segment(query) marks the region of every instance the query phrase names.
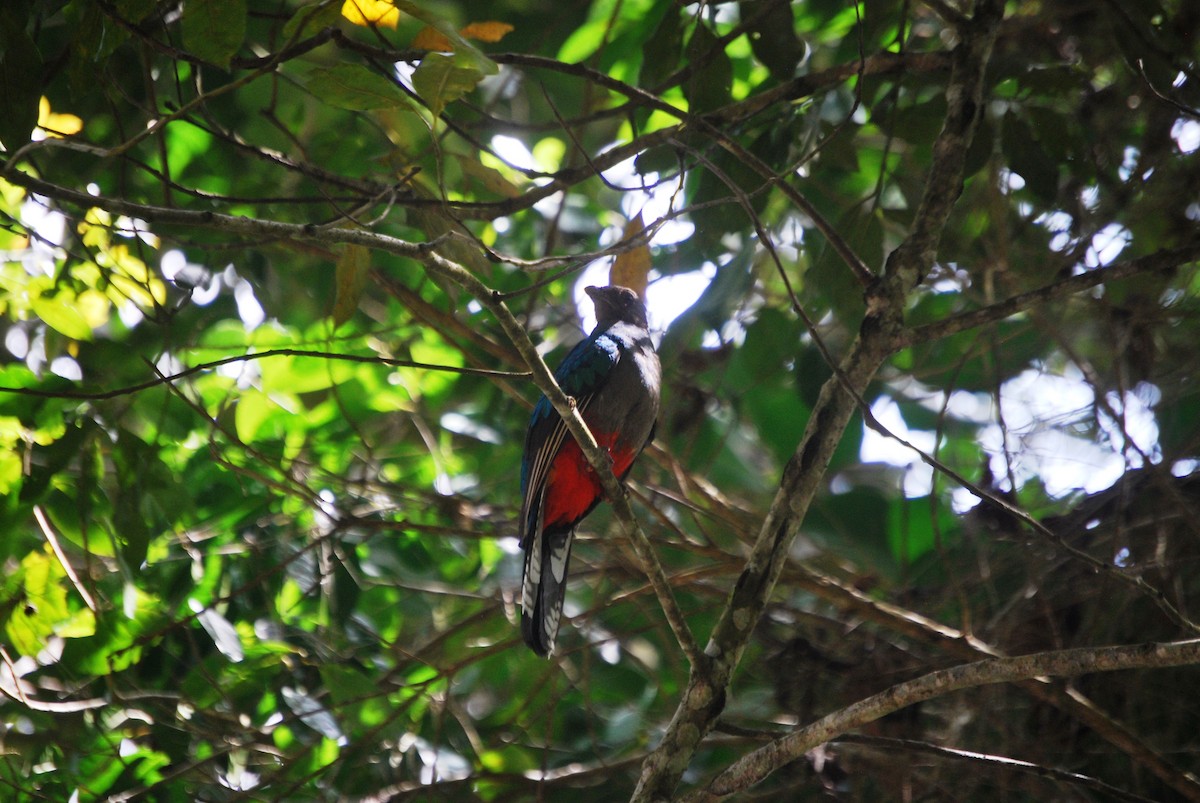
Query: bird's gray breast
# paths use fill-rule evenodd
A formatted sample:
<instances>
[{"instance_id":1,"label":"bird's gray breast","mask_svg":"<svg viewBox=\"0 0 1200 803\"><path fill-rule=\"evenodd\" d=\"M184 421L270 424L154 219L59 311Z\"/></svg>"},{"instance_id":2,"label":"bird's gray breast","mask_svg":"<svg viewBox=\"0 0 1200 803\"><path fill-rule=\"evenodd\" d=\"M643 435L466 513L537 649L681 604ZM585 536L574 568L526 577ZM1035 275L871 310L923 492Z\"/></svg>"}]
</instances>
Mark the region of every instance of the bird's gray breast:
<instances>
[{"instance_id":1,"label":"bird's gray breast","mask_svg":"<svg viewBox=\"0 0 1200 803\"><path fill-rule=\"evenodd\" d=\"M640 450L651 433L659 410L661 380L661 365L645 330L617 323L608 333L620 344L620 356L613 368L608 380L589 406L587 417L594 431L619 433L619 443Z\"/></svg>"}]
</instances>

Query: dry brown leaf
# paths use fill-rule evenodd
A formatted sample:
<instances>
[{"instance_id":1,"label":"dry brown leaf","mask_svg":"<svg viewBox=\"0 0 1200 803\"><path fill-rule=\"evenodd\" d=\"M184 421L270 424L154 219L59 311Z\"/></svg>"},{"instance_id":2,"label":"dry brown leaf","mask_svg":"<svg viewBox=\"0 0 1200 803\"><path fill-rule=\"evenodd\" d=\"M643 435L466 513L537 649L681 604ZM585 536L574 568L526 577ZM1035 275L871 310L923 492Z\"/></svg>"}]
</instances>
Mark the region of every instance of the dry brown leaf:
<instances>
[{"instance_id":1,"label":"dry brown leaf","mask_svg":"<svg viewBox=\"0 0 1200 803\"><path fill-rule=\"evenodd\" d=\"M366 247L355 244L348 244L344 248L336 264L335 302L331 314L335 328L339 327L355 314L364 291L370 268L370 253Z\"/></svg>"},{"instance_id":2,"label":"dry brown leaf","mask_svg":"<svg viewBox=\"0 0 1200 803\"><path fill-rule=\"evenodd\" d=\"M648 244L644 243L626 251L618 254L610 271L610 284L628 287L633 290L644 300L651 263L651 256ZM622 240L627 240L639 234L645 229L641 213L628 222L624 230Z\"/></svg>"},{"instance_id":3,"label":"dry brown leaf","mask_svg":"<svg viewBox=\"0 0 1200 803\"><path fill-rule=\"evenodd\" d=\"M430 26L424 26L414 38L411 45L415 49L442 52L450 52L454 50L452 42L443 34Z\"/></svg>"},{"instance_id":4,"label":"dry brown leaf","mask_svg":"<svg viewBox=\"0 0 1200 803\"><path fill-rule=\"evenodd\" d=\"M469 24L459 31L464 38L491 43L500 41L505 35L513 30L513 26L507 23L495 21L484 21ZM453 42L443 34L430 26L426 26L414 38L411 46L415 49L442 52L451 52L455 49Z\"/></svg>"},{"instance_id":5,"label":"dry brown leaf","mask_svg":"<svg viewBox=\"0 0 1200 803\"><path fill-rule=\"evenodd\" d=\"M492 43L500 41L505 35L514 29L511 24L497 21L472 22L459 31L466 38L484 42Z\"/></svg>"}]
</instances>

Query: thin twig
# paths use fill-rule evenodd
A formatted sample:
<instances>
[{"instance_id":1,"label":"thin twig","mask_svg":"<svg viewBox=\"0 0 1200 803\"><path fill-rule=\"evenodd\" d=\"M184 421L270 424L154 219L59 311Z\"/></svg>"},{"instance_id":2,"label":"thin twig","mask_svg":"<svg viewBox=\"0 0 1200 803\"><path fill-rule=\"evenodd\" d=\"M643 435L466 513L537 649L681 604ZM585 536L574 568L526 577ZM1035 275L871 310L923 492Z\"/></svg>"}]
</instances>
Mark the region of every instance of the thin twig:
<instances>
[{"instance_id":1,"label":"thin twig","mask_svg":"<svg viewBox=\"0 0 1200 803\"><path fill-rule=\"evenodd\" d=\"M473 368L434 364L392 358L332 353L302 349L280 348L241 355L232 356L195 365L173 374L164 375L133 385L102 391L48 390L43 389L0 386L0 393L8 393L46 398L57 398L87 400L105 400L137 393L160 385L173 382L232 363L252 361L267 358L287 356L383 365L497 378L524 378L530 376L529 372Z\"/></svg>"},{"instance_id":2,"label":"thin twig","mask_svg":"<svg viewBox=\"0 0 1200 803\"><path fill-rule=\"evenodd\" d=\"M1001 772L1019 772L1049 779L1061 783L1072 784L1101 792L1109 797L1134 803L1156 803L1151 799L1121 789L1094 777L1005 756L945 747L922 741L855 734L843 734L832 744L862 746L884 750L890 753L906 751L969 763L968 772L973 772L975 768Z\"/></svg>"},{"instance_id":3,"label":"thin twig","mask_svg":"<svg viewBox=\"0 0 1200 803\"><path fill-rule=\"evenodd\" d=\"M1071 276L1042 287L1012 296L989 306L952 316L908 330L903 334L899 345L906 347L944 338L1016 315L1037 305L1078 293L1094 287L1145 273L1171 270L1181 265L1200 259L1200 239L1179 247L1162 250Z\"/></svg>"},{"instance_id":4,"label":"thin twig","mask_svg":"<svg viewBox=\"0 0 1200 803\"><path fill-rule=\"evenodd\" d=\"M94 613L98 612L98 607L94 598L88 589L84 586L61 546L51 523L46 516L40 505L35 505L32 511L46 539L67 575L89 609Z\"/></svg>"},{"instance_id":5,"label":"thin twig","mask_svg":"<svg viewBox=\"0 0 1200 803\"><path fill-rule=\"evenodd\" d=\"M17 673L13 662L7 651L0 644L0 659L5 669L0 674L0 694L31 710L52 713L77 713L81 711L96 709L108 705L109 701L103 698L94 698L72 701L44 701L31 698L23 691L21 678Z\"/></svg>"}]
</instances>

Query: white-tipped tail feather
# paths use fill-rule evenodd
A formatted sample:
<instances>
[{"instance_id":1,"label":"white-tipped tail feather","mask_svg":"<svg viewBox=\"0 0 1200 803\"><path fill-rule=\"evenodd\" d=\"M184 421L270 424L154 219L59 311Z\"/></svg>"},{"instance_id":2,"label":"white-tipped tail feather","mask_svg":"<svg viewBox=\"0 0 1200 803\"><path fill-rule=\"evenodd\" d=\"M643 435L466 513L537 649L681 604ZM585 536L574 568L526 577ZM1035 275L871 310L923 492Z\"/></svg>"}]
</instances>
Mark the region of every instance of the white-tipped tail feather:
<instances>
[{"instance_id":1,"label":"white-tipped tail feather","mask_svg":"<svg viewBox=\"0 0 1200 803\"><path fill-rule=\"evenodd\" d=\"M521 624L524 640L538 655L547 656L552 652L560 625L565 596L565 585L573 537L573 529L563 531L535 532L526 548L525 565L522 589L522 607Z\"/></svg>"}]
</instances>

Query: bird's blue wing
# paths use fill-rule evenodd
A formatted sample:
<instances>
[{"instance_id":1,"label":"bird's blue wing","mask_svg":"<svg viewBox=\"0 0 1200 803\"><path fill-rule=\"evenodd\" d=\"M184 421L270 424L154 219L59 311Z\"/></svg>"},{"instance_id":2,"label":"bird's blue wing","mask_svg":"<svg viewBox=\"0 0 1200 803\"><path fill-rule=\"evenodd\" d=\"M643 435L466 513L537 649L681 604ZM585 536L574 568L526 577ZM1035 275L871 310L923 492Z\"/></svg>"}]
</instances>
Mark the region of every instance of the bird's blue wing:
<instances>
[{"instance_id":1,"label":"bird's blue wing","mask_svg":"<svg viewBox=\"0 0 1200 803\"><path fill-rule=\"evenodd\" d=\"M574 397L592 394L602 385L620 358L620 344L616 338L604 331L582 341L569 353L555 373L555 378L566 393Z\"/></svg>"},{"instance_id":2,"label":"bird's blue wing","mask_svg":"<svg viewBox=\"0 0 1200 803\"><path fill-rule=\"evenodd\" d=\"M536 524L536 512L534 503L540 496L551 461L568 435L566 426L547 398L542 395L530 417L521 469L521 484L523 501L521 523L521 537L523 542ZM590 399L603 384L620 359L621 345L618 339L604 332L598 332L578 343L569 353L555 372L555 378L564 392L573 398L581 412L585 410Z\"/></svg>"}]
</instances>

